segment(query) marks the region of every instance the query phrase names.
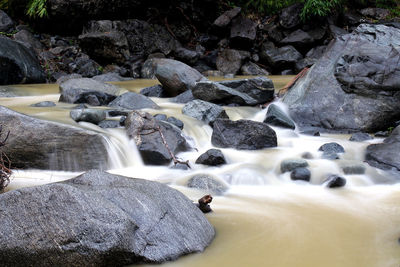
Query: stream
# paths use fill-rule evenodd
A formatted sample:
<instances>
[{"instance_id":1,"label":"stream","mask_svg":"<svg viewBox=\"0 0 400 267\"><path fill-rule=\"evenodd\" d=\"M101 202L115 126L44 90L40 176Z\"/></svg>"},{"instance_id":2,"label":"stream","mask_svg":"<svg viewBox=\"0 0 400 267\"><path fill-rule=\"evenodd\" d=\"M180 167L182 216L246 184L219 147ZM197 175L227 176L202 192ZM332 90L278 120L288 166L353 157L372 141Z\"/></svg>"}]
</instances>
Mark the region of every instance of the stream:
<instances>
[{"instance_id":1,"label":"stream","mask_svg":"<svg viewBox=\"0 0 400 267\"><path fill-rule=\"evenodd\" d=\"M274 127L278 137L278 147L252 151L247 151L225 148L221 149L228 163L220 167L210 167L194 163L198 156L213 147L211 141L212 128L204 123L181 113L183 104L172 103L168 99L152 98L162 110L145 110L152 114L162 113L184 121L183 133L194 150L176 155L184 161L189 160L192 170L171 169L166 166L145 166L134 144L126 135L124 129L104 129L92 124L82 122L78 124L69 117L70 108L76 105L58 102L58 85L50 84L8 86L18 97L0 98L0 104L17 111L38 118L76 125L102 133L107 143L110 161L109 172L126 176L158 181L167 184L183 193L194 201L203 196L204 192L184 186L191 176L202 173L213 175L228 185L230 189L222 196L215 195L211 206L214 212L206 215L216 229L217 235L211 245L202 253L184 256L176 261L163 264L163 266L265 266L283 267L338 266L344 267L353 266L400 267L400 186L383 172L364 163L364 151L369 144L382 142L381 138L360 142L349 142L350 135L321 134L321 136L308 136L295 131ZM80 173L40 170L15 170L7 190L59 181L74 177ZM311 174L311 182L291 181L289 172L281 174L280 165L282 160L301 157L307 151L313 156L308 161ZM231 120L248 119L262 122L267 110L256 107L224 107ZM328 142L338 142L346 151L339 160L322 159L319 147ZM135 80L114 83L129 91L139 92L142 88L156 84L157 80ZM348 184L344 188L329 189L323 185L328 174L337 174L346 178ZM343 174L344 166L365 166L365 174ZM270 76L277 89L287 83L294 76ZM42 101L54 101L58 106L45 108L29 106Z\"/></svg>"}]
</instances>

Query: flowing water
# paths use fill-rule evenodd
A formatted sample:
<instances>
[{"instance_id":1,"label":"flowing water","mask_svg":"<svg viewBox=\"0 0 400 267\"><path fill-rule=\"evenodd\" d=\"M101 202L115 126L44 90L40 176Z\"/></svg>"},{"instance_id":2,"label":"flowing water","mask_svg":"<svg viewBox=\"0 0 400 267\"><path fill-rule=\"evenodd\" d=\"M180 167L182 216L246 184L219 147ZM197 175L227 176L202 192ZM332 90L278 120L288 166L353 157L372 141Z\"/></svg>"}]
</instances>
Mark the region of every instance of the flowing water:
<instances>
[{"instance_id":1,"label":"flowing water","mask_svg":"<svg viewBox=\"0 0 400 267\"><path fill-rule=\"evenodd\" d=\"M221 167L207 167L193 164L199 155L212 147L210 140L212 129L203 123L180 113L183 105L172 103L165 99L152 98L162 110L148 110L151 114L162 113L175 117L186 123L183 132L195 150L177 155L181 159L190 161L192 169L188 171L170 169L163 166L144 166L134 145L127 137L122 129L103 129L88 123L79 123L82 127L103 133L109 148L110 172L126 176L161 181L181 191L194 201L206 193L185 187L185 183L193 174L204 173L213 175L229 186L229 191L224 196L215 196L212 205L214 212L206 215L216 229L217 235L212 244L202 253L185 256L176 261L162 264L166 266L297 266L301 267L328 266L400 266L400 185L381 171L363 163L364 151L368 144L383 141L379 138L366 142L350 142L347 135L324 135L320 137L306 136L290 130L275 128L278 136L278 147L256 151L239 151L232 149L221 149L229 163ZM21 85L10 87L20 97L0 98L0 104L20 112L36 117L76 125L69 117L70 108L75 105L58 103L58 85ZM74 177L77 173L36 170L16 170L13 175L9 190L21 187L59 181ZM289 173L280 174L280 161L290 158L300 158L305 151L311 153L313 159L308 160L312 175L310 183L290 181ZM230 108L226 111L232 120L245 118L260 121L264 119L266 111L255 107ZM339 142L346 150L339 160L322 160L318 147L327 142ZM323 186L327 174L339 174L347 179L346 187L339 189L329 189ZM136 91L156 83L153 79L115 83L128 90ZM362 165L367 169L364 175L344 175L343 166L356 166ZM57 107L45 108L29 107L34 103L47 100L57 102ZM276 88L283 86L292 77L272 76Z\"/></svg>"}]
</instances>

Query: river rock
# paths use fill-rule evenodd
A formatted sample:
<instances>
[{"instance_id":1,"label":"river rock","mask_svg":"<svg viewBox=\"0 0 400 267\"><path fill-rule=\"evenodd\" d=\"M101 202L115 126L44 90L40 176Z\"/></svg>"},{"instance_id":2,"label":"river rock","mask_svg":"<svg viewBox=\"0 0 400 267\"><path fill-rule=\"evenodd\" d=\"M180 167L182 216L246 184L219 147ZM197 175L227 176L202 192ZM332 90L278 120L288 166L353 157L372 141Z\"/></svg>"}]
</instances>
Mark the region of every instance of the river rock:
<instances>
[{"instance_id":1,"label":"river rock","mask_svg":"<svg viewBox=\"0 0 400 267\"><path fill-rule=\"evenodd\" d=\"M148 97L158 97L160 98L167 97L167 94L162 86L163 85L155 85L153 86L144 88L140 90L140 94L141 94Z\"/></svg>"},{"instance_id":2,"label":"river rock","mask_svg":"<svg viewBox=\"0 0 400 267\"><path fill-rule=\"evenodd\" d=\"M14 266L30 265L35 266L92 266L115 265L121 266L146 262L159 263L175 259L180 256L190 253L203 251L213 239L215 230L202 213L188 198L178 191L163 184L151 181L120 176L96 170L92 170L75 178L62 182L15 190L1 195L0 200L4 205L0 222L4 225L0 239L0 255L5 265Z\"/></svg>"},{"instance_id":3,"label":"river rock","mask_svg":"<svg viewBox=\"0 0 400 267\"><path fill-rule=\"evenodd\" d=\"M117 128L123 126L120 121L114 120L104 120L98 123L99 128L100 127L103 128Z\"/></svg>"},{"instance_id":4,"label":"river rock","mask_svg":"<svg viewBox=\"0 0 400 267\"><path fill-rule=\"evenodd\" d=\"M217 71L218 70L225 74L237 74L240 69L244 61L250 57L250 53L246 51L243 51L231 49L225 49L219 53L216 62Z\"/></svg>"},{"instance_id":5,"label":"river rock","mask_svg":"<svg viewBox=\"0 0 400 267\"><path fill-rule=\"evenodd\" d=\"M184 127L184 123L180 120L172 116L170 117L168 117L168 119L166 121L171 124L175 125L177 127L182 130Z\"/></svg>"},{"instance_id":6,"label":"river rock","mask_svg":"<svg viewBox=\"0 0 400 267\"><path fill-rule=\"evenodd\" d=\"M309 182L310 181L311 173L307 168L302 167L294 169L291 173L290 176L292 180L300 180Z\"/></svg>"},{"instance_id":7,"label":"river rock","mask_svg":"<svg viewBox=\"0 0 400 267\"><path fill-rule=\"evenodd\" d=\"M243 150L254 150L272 147L277 147L277 137L275 131L266 124L249 120L243 120L233 121L225 119L218 119L214 122L211 140L212 144L217 147L228 148L228 147Z\"/></svg>"},{"instance_id":8,"label":"river rock","mask_svg":"<svg viewBox=\"0 0 400 267\"><path fill-rule=\"evenodd\" d=\"M100 82L113 82L122 81L133 80L130 78L121 77L118 73L113 72L109 72L104 74L93 76L92 79L93 79Z\"/></svg>"},{"instance_id":9,"label":"river rock","mask_svg":"<svg viewBox=\"0 0 400 267\"><path fill-rule=\"evenodd\" d=\"M153 63L155 67L155 75L162 85L169 96L175 96L185 91L193 88L198 81L207 79L196 70L181 62L175 60L169 59L158 59L154 59Z\"/></svg>"},{"instance_id":10,"label":"river rock","mask_svg":"<svg viewBox=\"0 0 400 267\"><path fill-rule=\"evenodd\" d=\"M0 36L0 61L4 63L0 65L0 85L12 84L27 83L41 83L45 82L46 77L33 51L29 49L20 43L11 40L5 37Z\"/></svg>"},{"instance_id":11,"label":"river rock","mask_svg":"<svg viewBox=\"0 0 400 267\"><path fill-rule=\"evenodd\" d=\"M304 5L302 3L299 3L292 5L283 9L279 15L279 22L282 27L286 29L291 29L297 27L301 24L301 20L300 15Z\"/></svg>"},{"instance_id":12,"label":"river rock","mask_svg":"<svg viewBox=\"0 0 400 267\"><path fill-rule=\"evenodd\" d=\"M180 94L175 97L170 99L171 102L175 103L179 103L184 104L196 99L193 96L192 90L188 90Z\"/></svg>"},{"instance_id":13,"label":"river rock","mask_svg":"<svg viewBox=\"0 0 400 267\"><path fill-rule=\"evenodd\" d=\"M262 46L260 54L260 58L273 67L279 69L292 68L295 64L295 63L303 58L301 54L292 46L289 45L278 48L271 42L265 42Z\"/></svg>"},{"instance_id":14,"label":"river rock","mask_svg":"<svg viewBox=\"0 0 400 267\"><path fill-rule=\"evenodd\" d=\"M327 182L326 186L329 188L335 188L344 187L346 184L346 179L337 175L331 175L327 177Z\"/></svg>"},{"instance_id":15,"label":"river rock","mask_svg":"<svg viewBox=\"0 0 400 267\"><path fill-rule=\"evenodd\" d=\"M349 140L352 141L360 142L364 141L371 140L374 138L367 133L359 132L360 133L356 133L352 134Z\"/></svg>"},{"instance_id":16,"label":"river rock","mask_svg":"<svg viewBox=\"0 0 400 267\"><path fill-rule=\"evenodd\" d=\"M232 24L230 34L230 43L235 47L244 49L251 48L251 47L254 42L256 38L257 23L250 19L242 16L239 16L232 20Z\"/></svg>"},{"instance_id":17,"label":"river rock","mask_svg":"<svg viewBox=\"0 0 400 267\"><path fill-rule=\"evenodd\" d=\"M108 162L108 156L106 143L104 137L100 134L93 131L87 130L72 126L38 119L30 117L0 106L0 124L3 128L3 133L10 131L10 135L7 141L7 146L2 147L2 151L6 153L12 163L13 168L29 169L28 168L51 170L74 171L79 171L91 169L106 169Z\"/></svg>"},{"instance_id":18,"label":"river rock","mask_svg":"<svg viewBox=\"0 0 400 267\"><path fill-rule=\"evenodd\" d=\"M306 32L300 29L298 29L290 34L285 38L281 41L281 44L286 45L291 45L295 47L300 50L305 50L303 49L309 50L310 46L315 42L314 38L312 37Z\"/></svg>"},{"instance_id":19,"label":"river rock","mask_svg":"<svg viewBox=\"0 0 400 267\"><path fill-rule=\"evenodd\" d=\"M281 173L290 172L297 168L306 167L308 167L309 166L307 161L303 159L286 159L281 162L280 167Z\"/></svg>"},{"instance_id":20,"label":"river rock","mask_svg":"<svg viewBox=\"0 0 400 267\"><path fill-rule=\"evenodd\" d=\"M262 68L256 64L252 62L246 62L241 68L241 72L243 75L252 76L266 75L270 75L270 73L266 70Z\"/></svg>"},{"instance_id":21,"label":"river rock","mask_svg":"<svg viewBox=\"0 0 400 267\"><path fill-rule=\"evenodd\" d=\"M226 164L226 161L224 156L221 150L217 149L210 149L208 150L197 158L195 162L197 164L201 164L211 166L217 166L221 165Z\"/></svg>"},{"instance_id":22,"label":"river rock","mask_svg":"<svg viewBox=\"0 0 400 267\"><path fill-rule=\"evenodd\" d=\"M134 140L145 164L156 165L167 165L172 159L171 152L175 155L179 152L186 151L189 147L185 139L178 128L166 122L156 120L149 113L138 111L132 111L125 120L125 128L127 129L127 133L130 138ZM164 143L164 139L168 145L169 151ZM161 135L159 129L162 131L162 137Z\"/></svg>"},{"instance_id":23,"label":"river rock","mask_svg":"<svg viewBox=\"0 0 400 267\"><path fill-rule=\"evenodd\" d=\"M267 112L265 120L264 118L264 123L270 124L275 126L287 128L291 129L295 129L295 125L293 121L276 105L274 104L270 104Z\"/></svg>"},{"instance_id":24,"label":"river rock","mask_svg":"<svg viewBox=\"0 0 400 267\"><path fill-rule=\"evenodd\" d=\"M349 175L358 174L360 175L365 174L366 170L366 167L361 163L357 162L353 162L349 161L351 162L346 162L341 164L341 167L343 171L343 173Z\"/></svg>"},{"instance_id":25,"label":"river rock","mask_svg":"<svg viewBox=\"0 0 400 267\"><path fill-rule=\"evenodd\" d=\"M372 132L387 128L397 120L400 115L398 107L400 100L399 86L400 82L400 53L392 47L400 44L400 30L382 25L370 25L362 24L354 32L336 39L331 43L324 55L308 72L306 76L296 83L283 98L283 102L289 106L290 114L300 128L307 126L316 126L332 131L357 131Z\"/></svg>"},{"instance_id":26,"label":"river rock","mask_svg":"<svg viewBox=\"0 0 400 267\"><path fill-rule=\"evenodd\" d=\"M43 49L43 46L41 42L37 39L34 36L30 31L26 30L22 30L14 34L14 40L21 42L27 46L29 48L33 48L37 50Z\"/></svg>"},{"instance_id":27,"label":"river rock","mask_svg":"<svg viewBox=\"0 0 400 267\"><path fill-rule=\"evenodd\" d=\"M121 89L117 86L87 78L81 78L79 79L70 79L60 84L59 88L60 90L60 102L75 103L87 103L94 106L106 105L110 102L115 99L116 95L120 93Z\"/></svg>"},{"instance_id":28,"label":"river rock","mask_svg":"<svg viewBox=\"0 0 400 267\"><path fill-rule=\"evenodd\" d=\"M13 29L15 25L12 19L2 10L0 10L0 32L8 32Z\"/></svg>"},{"instance_id":29,"label":"river rock","mask_svg":"<svg viewBox=\"0 0 400 267\"><path fill-rule=\"evenodd\" d=\"M82 121L97 124L106 119L106 115L104 111L105 110L95 109L74 109L70 111L70 116L74 121L78 122Z\"/></svg>"},{"instance_id":30,"label":"river rock","mask_svg":"<svg viewBox=\"0 0 400 267\"><path fill-rule=\"evenodd\" d=\"M133 110L147 108L155 109L159 109L159 106L149 98L143 95L132 92L128 92L119 96L109 103L108 107L115 107Z\"/></svg>"},{"instance_id":31,"label":"river rock","mask_svg":"<svg viewBox=\"0 0 400 267\"><path fill-rule=\"evenodd\" d=\"M36 107L52 107L57 105L53 102L51 101L43 101L38 103L32 104L29 106Z\"/></svg>"},{"instance_id":32,"label":"river rock","mask_svg":"<svg viewBox=\"0 0 400 267\"><path fill-rule=\"evenodd\" d=\"M389 16L390 15L390 11L388 9L378 8L365 8L358 11L363 15L378 20L382 20Z\"/></svg>"},{"instance_id":33,"label":"river rock","mask_svg":"<svg viewBox=\"0 0 400 267\"><path fill-rule=\"evenodd\" d=\"M207 174L198 174L191 177L188 181L187 186L191 188L195 188L203 190L207 193L221 195L228 190L228 187L226 183L217 177L212 176Z\"/></svg>"},{"instance_id":34,"label":"river rock","mask_svg":"<svg viewBox=\"0 0 400 267\"><path fill-rule=\"evenodd\" d=\"M219 118L228 119L230 119L229 118L224 109L221 107L212 103L200 100L195 100L188 102L182 109L182 113L188 116L195 118L204 122L211 125L212 126L215 120Z\"/></svg>"},{"instance_id":35,"label":"river rock","mask_svg":"<svg viewBox=\"0 0 400 267\"><path fill-rule=\"evenodd\" d=\"M345 151L343 147L340 144L333 142L329 143L327 143L321 146L318 150L320 151L327 152L340 153L344 153Z\"/></svg>"},{"instance_id":36,"label":"river rock","mask_svg":"<svg viewBox=\"0 0 400 267\"><path fill-rule=\"evenodd\" d=\"M176 59L190 65L194 65L198 60L201 53L196 52L198 51L191 50L183 47L179 47L174 49L174 55Z\"/></svg>"},{"instance_id":37,"label":"river rock","mask_svg":"<svg viewBox=\"0 0 400 267\"><path fill-rule=\"evenodd\" d=\"M230 24L232 19L236 17L241 11L241 9L240 7L236 7L232 9L227 11L226 11L221 15L213 22L213 26L219 27L222 28L226 27Z\"/></svg>"}]
</instances>

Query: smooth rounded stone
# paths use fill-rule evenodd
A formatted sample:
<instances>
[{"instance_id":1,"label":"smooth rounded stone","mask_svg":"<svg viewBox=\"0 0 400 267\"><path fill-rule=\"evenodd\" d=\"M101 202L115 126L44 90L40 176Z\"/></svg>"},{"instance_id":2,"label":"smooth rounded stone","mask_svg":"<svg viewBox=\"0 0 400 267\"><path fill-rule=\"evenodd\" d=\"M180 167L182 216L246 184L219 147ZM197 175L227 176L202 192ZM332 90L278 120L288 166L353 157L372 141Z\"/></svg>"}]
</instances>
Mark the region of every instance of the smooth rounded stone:
<instances>
[{"instance_id":1,"label":"smooth rounded stone","mask_svg":"<svg viewBox=\"0 0 400 267\"><path fill-rule=\"evenodd\" d=\"M241 9L240 7L236 7L232 9L227 11L226 11L221 15L213 22L213 26L219 27L222 28L226 27L230 24L232 19L236 17L241 11Z\"/></svg>"},{"instance_id":2,"label":"smooth rounded stone","mask_svg":"<svg viewBox=\"0 0 400 267\"><path fill-rule=\"evenodd\" d=\"M106 114L104 110L94 109L74 109L70 111L70 116L74 121L78 122L82 121L97 124L106 119Z\"/></svg>"},{"instance_id":3,"label":"smooth rounded stone","mask_svg":"<svg viewBox=\"0 0 400 267\"><path fill-rule=\"evenodd\" d=\"M155 60L156 62L155 58L148 58L143 64L141 70L141 78L148 79L155 79Z\"/></svg>"},{"instance_id":4,"label":"smooth rounded stone","mask_svg":"<svg viewBox=\"0 0 400 267\"><path fill-rule=\"evenodd\" d=\"M180 129L182 130L184 126L184 123L180 120L172 116L170 117L168 117L168 119L166 121L174 125Z\"/></svg>"},{"instance_id":5,"label":"smooth rounded stone","mask_svg":"<svg viewBox=\"0 0 400 267\"><path fill-rule=\"evenodd\" d=\"M217 166L221 165L226 164L226 161L224 156L221 150L217 149L210 149L206 151L206 152L199 156L195 162L196 164L200 164L212 166Z\"/></svg>"},{"instance_id":6,"label":"smooth rounded stone","mask_svg":"<svg viewBox=\"0 0 400 267\"><path fill-rule=\"evenodd\" d=\"M108 169L108 156L106 143L104 137L99 133L65 124L42 120L24 115L0 106L0 124L3 128L3 132L11 131L6 146L2 147L2 151L6 154L12 163L13 168L20 169L38 169L68 171L72 172L93 169Z\"/></svg>"},{"instance_id":7,"label":"smooth rounded stone","mask_svg":"<svg viewBox=\"0 0 400 267\"><path fill-rule=\"evenodd\" d=\"M184 104L189 102L195 99L192 93L192 90L188 90L184 92L175 97L170 99L171 102L175 103L179 103Z\"/></svg>"},{"instance_id":8,"label":"smooth rounded stone","mask_svg":"<svg viewBox=\"0 0 400 267\"><path fill-rule=\"evenodd\" d=\"M275 131L266 124L249 120L243 120L233 121L225 119L218 119L214 122L211 140L212 144L217 147L228 148L235 148L241 150L254 150L268 148L277 146L277 137Z\"/></svg>"},{"instance_id":9,"label":"smooth rounded stone","mask_svg":"<svg viewBox=\"0 0 400 267\"><path fill-rule=\"evenodd\" d=\"M321 146L318 150L319 151L327 152L340 153L344 153L345 151L343 147L339 144L335 142L330 142L332 143L327 143Z\"/></svg>"},{"instance_id":10,"label":"smooth rounded stone","mask_svg":"<svg viewBox=\"0 0 400 267\"><path fill-rule=\"evenodd\" d=\"M112 101L107 105L110 107L115 107L128 109L133 110L146 108L155 109L159 109L159 106L149 98L143 95L132 92L128 92L119 96Z\"/></svg>"},{"instance_id":11,"label":"smooth rounded stone","mask_svg":"<svg viewBox=\"0 0 400 267\"><path fill-rule=\"evenodd\" d=\"M165 91L161 85L155 85L153 86L144 88L140 90L140 94L141 94L148 97L158 97L160 98L167 97L167 95Z\"/></svg>"},{"instance_id":12,"label":"smooth rounded stone","mask_svg":"<svg viewBox=\"0 0 400 267\"><path fill-rule=\"evenodd\" d=\"M257 64L250 61L246 63L241 67L241 71L242 75L249 75L253 76L264 75L270 75L270 73L266 70L257 65Z\"/></svg>"},{"instance_id":13,"label":"smooth rounded stone","mask_svg":"<svg viewBox=\"0 0 400 267\"><path fill-rule=\"evenodd\" d=\"M15 25L13 20L2 10L0 10L0 31L3 32L7 32L13 29Z\"/></svg>"},{"instance_id":14,"label":"smooth rounded stone","mask_svg":"<svg viewBox=\"0 0 400 267\"><path fill-rule=\"evenodd\" d=\"M122 81L133 80L130 78L121 77L118 73L113 72L109 72L104 74L103 74L92 77L92 79L93 79L97 81L104 82L113 82Z\"/></svg>"},{"instance_id":15,"label":"smooth rounded stone","mask_svg":"<svg viewBox=\"0 0 400 267\"><path fill-rule=\"evenodd\" d=\"M51 101L43 101L38 103L32 104L29 106L36 107L52 107L57 105L53 102Z\"/></svg>"},{"instance_id":16,"label":"smooth rounded stone","mask_svg":"<svg viewBox=\"0 0 400 267\"><path fill-rule=\"evenodd\" d=\"M309 165L307 161L303 159L286 159L281 162L280 167L281 173L290 172L297 168L306 167L310 166Z\"/></svg>"},{"instance_id":17,"label":"smooth rounded stone","mask_svg":"<svg viewBox=\"0 0 400 267\"><path fill-rule=\"evenodd\" d=\"M155 75L159 81L162 85L169 96L176 96L185 91L193 88L197 81L207 79L196 70L185 64L181 62L175 60L158 58L153 61L155 68Z\"/></svg>"},{"instance_id":18,"label":"smooth rounded stone","mask_svg":"<svg viewBox=\"0 0 400 267\"><path fill-rule=\"evenodd\" d=\"M302 168L297 168L292 171L290 175L291 179L294 180L301 180L309 182L311 177L311 172L306 168L300 167Z\"/></svg>"},{"instance_id":19,"label":"smooth rounded stone","mask_svg":"<svg viewBox=\"0 0 400 267\"><path fill-rule=\"evenodd\" d=\"M30 31L26 30L21 30L15 34L14 35L14 40L18 41L22 43L28 47L28 48L32 48L38 50L43 49L43 46L41 42L37 39L34 36Z\"/></svg>"},{"instance_id":20,"label":"smooth rounded stone","mask_svg":"<svg viewBox=\"0 0 400 267\"><path fill-rule=\"evenodd\" d=\"M340 165L344 173L345 174L349 175L356 174L365 174L366 170L366 167L361 163L345 163Z\"/></svg>"},{"instance_id":21,"label":"smooth rounded stone","mask_svg":"<svg viewBox=\"0 0 400 267\"><path fill-rule=\"evenodd\" d=\"M344 187L346 184L347 180L344 178L337 175L329 175L327 179L326 187L331 188L335 188Z\"/></svg>"},{"instance_id":22,"label":"smooth rounded stone","mask_svg":"<svg viewBox=\"0 0 400 267\"><path fill-rule=\"evenodd\" d=\"M3 233L0 238L0 253L4 266L54 266L55 262L57 266L102 266L106 265L121 266L136 264L140 262L159 263L176 259L180 256L196 252L201 252L212 242L216 231L196 205L180 192L161 183L111 174L97 170L92 170L77 177L61 182L14 190L0 195L0 201L5 204L0 222L3 226Z\"/></svg>"},{"instance_id":23,"label":"smooth rounded stone","mask_svg":"<svg viewBox=\"0 0 400 267\"><path fill-rule=\"evenodd\" d=\"M167 119L167 115L163 114L156 114L155 113L154 118L161 121L166 121Z\"/></svg>"},{"instance_id":24,"label":"smooth rounded stone","mask_svg":"<svg viewBox=\"0 0 400 267\"><path fill-rule=\"evenodd\" d=\"M250 57L250 53L248 52L231 49L225 49L219 53L217 59L216 63L217 69L218 70L225 74L237 74L241 67L244 61Z\"/></svg>"},{"instance_id":25,"label":"smooth rounded stone","mask_svg":"<svg viewBox=\"0 0 400 267\"><path fill-rule=\"evenodd\" d=\"M274 104L270 104L267 112L265 120L264 118L264 123L270 124L275 126L287 128L291 129L295 129L295 125L293 121L276 105Z\"/></svg>"},{"instance_id":26,"label":"smooth rounded stone","mask_svg":"<svg viewBox=\"0 0 400 267\"><path fill-rule=\"evenodd\" d=\"M204 122L208 124L213 125L214 121L219 118L222 118L229 119L229 118L224 109L220 106L205 101L199 100L193 100L184 105L182 109L182 113L188 116L192 117L196 119Z\"/></svg>"},{"instance_id":27,"label":"smooth rounded stone","mask_svg":"<svg viewBox=\"0 0 400 267\"><path fill-rule=\"evenodd\" d=\"M283 9L279 15L279 22L282 27L286 29L291 29L297 27L301 24L301 20L300 15L302 11L304 5L302 3L298 3L293 5L292 5Z\"/></svg>"},{"instance_id":28,"label":"smooth rounded stone","mask_svg":"<svg viewBox=\"0 0 400 267\"><path fill-rule=\"evenodd\" d=\"M22 44L5 37L0 36L0 61L4 63L0 65L0 85L14 84L27 83L43 83L46 81L46 77L42 68L38 60L35 55L34 51L28 48Z\"/></svg>"},{"instance_id":29,"label":"smooth rounded stone","mask_svg":"<svg viewBox=\"0 0 400 267\"><path fill-rule=\"evenodd\" d=\"M114 120L104 120L98 123L98 125L99 127L104 128L117 128L123 126L120 123L120 121Z\"/></svg>"},{"instance_id":30,"label":"smooth rounded stone","mask_svg":"<svg viewBox=\"0 0 400 267\"><path fill-rule=\"evenodd\" d=\"M371 140L374 138L367 133L359 132L360 133L356 133L352 134L352 135L349 140L352 141L360 142L364 141Z\"/></svg>"},{"instance_id":31,"label":"smooth rounded stone","mask_svg":"<svg viewBox=\"0 0 400 267\"><path fill-rule=\"evenodd\" d=\"M192 177L188 180L187 185L190 188L195 188L200 189L212 194L222 195L224 193L229 189L228 185L222 180L217 177L206 174L197 174Z\"/></svg>"},{"instance_id":32,"label":"smooth rounded stone","mask_svg":"<svg viewBox=\"0 0 400 267\"><path fill-rule=\"evenodd\" d=\"M171 153L175 155L180 152L187 151L189 147L180 129L166 122L157 120L148 113L140 111L132 111L125 120L125 126L128 136L133 139L145 164L154 165L166 165L171 162L172 158ZM167 143L168 147L164 144L164 140ZM160 133L161 130L162 136Z\"/></svg>"}]
</instances>

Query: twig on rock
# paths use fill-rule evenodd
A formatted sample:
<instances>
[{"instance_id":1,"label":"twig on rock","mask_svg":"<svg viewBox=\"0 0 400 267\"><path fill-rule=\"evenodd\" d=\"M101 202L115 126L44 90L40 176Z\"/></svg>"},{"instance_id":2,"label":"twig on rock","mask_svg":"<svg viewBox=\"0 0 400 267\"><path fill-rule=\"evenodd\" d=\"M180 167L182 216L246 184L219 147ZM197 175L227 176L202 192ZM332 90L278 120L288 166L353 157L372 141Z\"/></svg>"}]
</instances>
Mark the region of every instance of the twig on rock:
<instances>
[{"instance_id":1,"label":"twig on rock","mask_svg":"<svg viewBox=\"0 0 400 267\"><path fill-rule=\"evenodd\" d=\"M298 73L293 79L282 88L279 90L278 95L279 97L284 95L297 81L306 75L309 69L310 68L306 67Z\"/></svg>"},{"instance_id":2,"label":"twig on rock","mask_svg":"<svg viewBox=\"0 0 400 267\"><path fill-rule=\"evenodd\" d=\"M172 159L173 159L174 165L180 164L184 164L185 165L189 168L190 168L189 161L181 161L177 159L170 149L162 131L159 125L158 125L156 129L159 131L162 141L164 145L168 151Z\"/></svg>"}]
</instances>

